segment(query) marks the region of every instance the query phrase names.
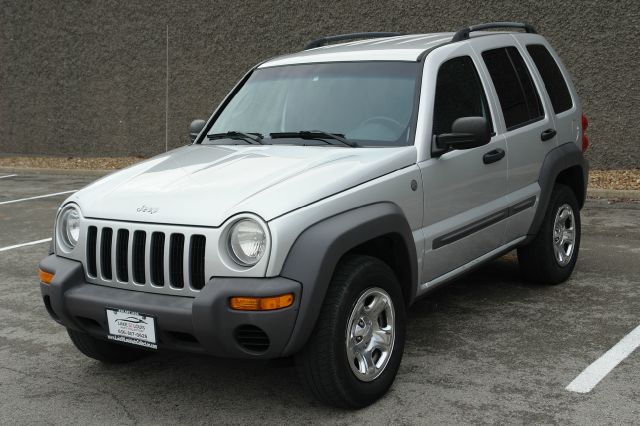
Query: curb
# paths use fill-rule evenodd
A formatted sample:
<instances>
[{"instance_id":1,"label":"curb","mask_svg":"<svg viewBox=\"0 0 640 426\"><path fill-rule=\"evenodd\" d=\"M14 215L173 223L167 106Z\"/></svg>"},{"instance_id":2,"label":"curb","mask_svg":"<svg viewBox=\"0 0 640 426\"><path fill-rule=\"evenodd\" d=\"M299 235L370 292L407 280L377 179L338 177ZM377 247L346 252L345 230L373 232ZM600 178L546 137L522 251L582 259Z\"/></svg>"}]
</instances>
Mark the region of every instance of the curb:
<instances>
[{"instance_id":1,"label":"curb","mask_svg":"<svg viewBox=\"0 0 640 426\"><path fill-rule=\"evenodd\" d=\"M587 189L587 197L593 199L617 199L632 200L636 201L640 200L640 191L636 190L620 190L598 189Z\"/></svg>"},{"instance_id":2,"label":"curb","mask_svg":"<svg viewBox=\"0 0 640 426\"><path fill-rule=\"evenodd\" d=\"M85 176L90 176L101 177L119 170L120 169L102 170L78 169L60 169L38 168L26 168L6 167L0 166L0 173L16 173L18 174L25 173L41 175L62 175ZM587 189L587 198L592 199L618 199L640 201L640 190L621 190L599 189Z\"/></svg>"},{"instance_id":3,"label":"curb","mask_svg":"<svg viewBox=\"0 0 640 426\"><path fill-rule=\"evenodd\" d=\"M8 167L0 166L0 173L32 174L41 175L62 175L85 176L92 176L101 177L119 170L120 169L103 170L81 169L70 169L36 168L30 168Z\"/></svg>"}]
</instances>

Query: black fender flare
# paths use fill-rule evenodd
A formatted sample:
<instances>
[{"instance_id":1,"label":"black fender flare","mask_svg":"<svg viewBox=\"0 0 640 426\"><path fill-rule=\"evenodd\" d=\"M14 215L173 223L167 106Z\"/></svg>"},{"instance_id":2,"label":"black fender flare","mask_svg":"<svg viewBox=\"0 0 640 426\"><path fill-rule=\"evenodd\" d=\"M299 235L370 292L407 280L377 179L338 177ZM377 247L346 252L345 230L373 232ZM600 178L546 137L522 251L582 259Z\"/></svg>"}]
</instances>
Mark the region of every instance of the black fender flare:
<instances>
[{"instance_id":1,"label":"black fender flare","mask_svg":"<svg viewBox=\"0 0 640 426\"><path fill-rule=\"evenodd\" d=\"M588 180L588 175L589 165L578 145L572 142L568 142L553 149L548 152L542 164L538 181L540 188L540 193L538 206L531 225L528 232L528 236L536 235L543 221L551 196L552 191L556 181L561 172L575 166L579 166L582 170L584 187L583 190L583 199L586 199L586 192Z\"/></svg>"},{"instance_id":2,"label":"black fender flare","mask_svg":"<svg viewBox=\"0 0 640 426\"><path fill-rule=\"evenodd\" d=\"M383 235L398 234L406 246L409 257L411 282L410 295L407 305L413 302L416 296L418 276L418 261L412 231L401 209L393 203L383 202L356 208L325 219L309 227L300 234L289 251L280 275L302 284L302 294L298 317L290 338L283 355L290 355L301 349L308 339L315 325L336 266L344 254L361 244Z\"/></svg>"}]
</instances>

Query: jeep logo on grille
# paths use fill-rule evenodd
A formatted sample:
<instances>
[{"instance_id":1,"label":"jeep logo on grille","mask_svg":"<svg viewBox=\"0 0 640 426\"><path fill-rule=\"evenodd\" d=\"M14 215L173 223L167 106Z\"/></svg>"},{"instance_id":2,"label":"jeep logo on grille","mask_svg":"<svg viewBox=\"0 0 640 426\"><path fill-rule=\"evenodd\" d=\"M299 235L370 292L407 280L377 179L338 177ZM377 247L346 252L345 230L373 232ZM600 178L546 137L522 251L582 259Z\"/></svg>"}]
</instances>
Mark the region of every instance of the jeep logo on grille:
<instances>
[{"instance_id":1,"label":"jeep logo on grille","mask_svg":"<svg viewBox=\"0 0 640 426\"><path fill-rule=\"evenodd\" d=\"M151 207L145 206L147 205L142 205L141 207L137 208L137 212L142 213L148 213L153 214L157 212L158 212L159 208Z\"/></svg>"}]
</instances>

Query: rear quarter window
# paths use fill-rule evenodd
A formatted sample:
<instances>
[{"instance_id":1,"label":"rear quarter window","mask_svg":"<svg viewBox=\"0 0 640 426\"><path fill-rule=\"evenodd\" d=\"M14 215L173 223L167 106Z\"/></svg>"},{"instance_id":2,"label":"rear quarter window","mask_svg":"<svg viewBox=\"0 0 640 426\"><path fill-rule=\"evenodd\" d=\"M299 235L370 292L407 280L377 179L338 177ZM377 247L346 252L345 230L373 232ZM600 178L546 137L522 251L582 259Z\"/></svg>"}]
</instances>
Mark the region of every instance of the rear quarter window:
<instances>
[{"instance_id":1,"label":"rear quarter window","mask_svg":"<svg viewBox=\"0 0 640 426\"><path fill-rule=\"evenodd\" d=\"M528 45L527 50L534 62L543 80L547 92L554 110L556 114L569 110L573 105L572 98L564 77L556 61L546 47L542 45Z\"/></svg>"}]
</instances>

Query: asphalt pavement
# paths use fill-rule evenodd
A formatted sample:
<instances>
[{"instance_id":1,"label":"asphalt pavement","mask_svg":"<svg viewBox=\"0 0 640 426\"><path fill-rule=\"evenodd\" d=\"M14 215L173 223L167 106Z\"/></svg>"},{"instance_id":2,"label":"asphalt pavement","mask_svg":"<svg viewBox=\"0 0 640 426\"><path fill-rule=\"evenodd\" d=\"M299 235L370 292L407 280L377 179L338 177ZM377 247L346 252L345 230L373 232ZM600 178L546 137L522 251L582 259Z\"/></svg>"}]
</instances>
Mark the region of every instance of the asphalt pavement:
<instances>
[{"instance_id":1,"label":"asphalt pavement","mask_svg":"<svg viewBox=\"0 0 640 426\"><path fill-rule=\"evenodd\" d=\"M31 198L79 189L96 177L23 174L5 178L0 172L0 425L53 424L63 425L116 424L494 424L638 424L640 417L640 348L615 365L587 394L565 389L586 369L613 348L640 325L640 204L589 200L582 213L583 230L579 261L571 279L563 285L548 287L529 284L521 278L513 252L421 299L410 309L406 349L399 373L391 391L376 404L358 411L337 410L321 405L303 390L290 360L259 362L230 360L178 353L160 353L132 364L108 367L81 355L70 342L64 329L48 317L41 300L36 267L47 251L48 242L21 245L51 237L55 211L68 194Z\"/></svg>"}]
</instances>

